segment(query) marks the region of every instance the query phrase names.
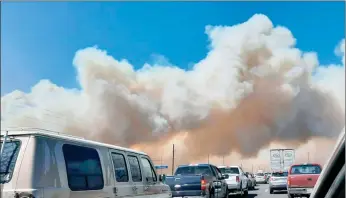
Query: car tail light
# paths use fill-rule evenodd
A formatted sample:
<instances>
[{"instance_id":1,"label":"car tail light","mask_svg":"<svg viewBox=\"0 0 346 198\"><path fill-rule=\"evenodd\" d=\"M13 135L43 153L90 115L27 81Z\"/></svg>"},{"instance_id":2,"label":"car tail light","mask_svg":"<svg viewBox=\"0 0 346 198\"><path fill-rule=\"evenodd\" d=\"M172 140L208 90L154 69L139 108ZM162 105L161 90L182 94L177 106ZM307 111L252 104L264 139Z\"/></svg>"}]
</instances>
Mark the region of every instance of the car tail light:
<instances>
[{"instance_id":1,"label":"car tail light","mask_svg":"<svg viewBox=\"0 0 346 198\"><path fill-rule=\"evenodd\" d=\"M270 179L271 181L275 181L275 178L271 177Z\"/></svg>"},{"instance_id":2,"label":"car tail light","mask_svg":"<svg viewBox=\"0 0 346 198\"><path fill-rule=\"evenodd\" d=\"M287 185L290 186L291 182L291 178L289 176L287 179Z\"/></svg>"},{"instance_id":3,"label":"car tail light","mask_svg":"<svg viewBox=\"0 0 346 198\"><path fill-rule=\"evenodd\" d=\"M204 191L206 190L206 181L203 176L201 179L201 190Z\"/></svg>"},{"instance_id":4,"label":"car tail light","mask_svg":"<svg viewBox=\"0 0 346 198\"><path fill-rule=\"evenodd\" d=\"M236 182L239 182L239 176L236 176Z\"/></svg>"}]
</instances>

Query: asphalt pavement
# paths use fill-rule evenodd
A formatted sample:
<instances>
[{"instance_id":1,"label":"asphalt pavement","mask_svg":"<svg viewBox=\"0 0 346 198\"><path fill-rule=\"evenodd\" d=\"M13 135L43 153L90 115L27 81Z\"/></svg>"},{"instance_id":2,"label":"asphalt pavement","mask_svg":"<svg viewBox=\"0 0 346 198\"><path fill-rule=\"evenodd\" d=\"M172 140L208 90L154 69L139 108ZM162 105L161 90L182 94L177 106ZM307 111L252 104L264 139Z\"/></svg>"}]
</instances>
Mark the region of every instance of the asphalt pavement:
<instances>
[{"instance_id":1,"label":"asphalt pavement","mask_svg":"<svg viewBox=\"0 0 346 198\"><path fill-rule=\"evenodd\" d=\"M248 198L288 198L287 193L286 191L275 191L274 194L270 194L269 191L269 185L267 184L258 184L255 189L256 190L249 190L249 193Z\"/></svg>"}]
</instances>

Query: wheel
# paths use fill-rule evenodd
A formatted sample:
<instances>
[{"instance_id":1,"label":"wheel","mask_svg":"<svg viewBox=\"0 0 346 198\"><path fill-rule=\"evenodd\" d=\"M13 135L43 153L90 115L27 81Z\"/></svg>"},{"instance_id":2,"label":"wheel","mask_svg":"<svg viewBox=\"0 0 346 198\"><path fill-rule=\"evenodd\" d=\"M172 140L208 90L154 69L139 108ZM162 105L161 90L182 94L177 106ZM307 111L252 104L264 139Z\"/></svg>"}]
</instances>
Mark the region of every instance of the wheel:
<instances>
[{"instance_id":1,"label":"wheel","mask_svg":"<svg viewBox=\"0 0 346 198\"><path fill-rule=\"evenodd\" d=\"M209 198L215 198L214 190L212 187L209 191Z\"/></svg>"},{"instance_id":2,"label":"wheel","mask_svg":"<svg viewBox=\"0 0 346 198\"><path fill-rule=\"evenodd\" d=\"M243 194L243 196L248 196L248 190L246 189Z\"/></svg>"},{"instance_id":3,"label":"wheel","mask_svg":"<svg viewBox=\"0 0 346 198\"><path fill-rule=\"evenodd\" d=\"M296 196L293 194L288 194L288 198L294 198Z\"/></svg>"},{"instance_id":4,"label":"wheel","mask_svg":"<svg viewBox=\"0 0 346 198\"><path fill-rule=\"evenodd\" d=\"M226 193L226 194L224 198L229 198L229 190L227 188Z\"/></svg>"},{"instance_id":5,"label":"wheel","mask_svg":"<svg viewBox=\"0 0 346 198\"><path fill-rule=\"evenodd\" d=\"M215 198L214 192L213 192L209 194L209 198Z\"/></svg>"},{"instance_id":6,"label":"wheel","mask_svg":"<svg viewBox=\"0 0 346 198\"><path fill-rule=\"evenodd\" d=\"M273 194L274 192L274 190L272 189L270 189L270 194Z\"/></svg>"}]
</instances>

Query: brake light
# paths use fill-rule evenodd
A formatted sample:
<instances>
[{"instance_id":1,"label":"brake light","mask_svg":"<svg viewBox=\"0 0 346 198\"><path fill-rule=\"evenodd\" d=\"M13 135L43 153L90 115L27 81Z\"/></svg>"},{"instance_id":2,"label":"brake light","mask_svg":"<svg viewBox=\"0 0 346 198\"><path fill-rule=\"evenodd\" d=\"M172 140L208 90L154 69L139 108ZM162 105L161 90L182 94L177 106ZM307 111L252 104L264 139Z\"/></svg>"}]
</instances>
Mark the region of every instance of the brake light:
<instances>
[{"instance_id":1,"label":"brake light","mask_svg":"<svg viewBox=\"0 0 346 198\"><path fill-rule=\"evenodd\" d=\"M239 176L236 176L236 182L239 182Z\"/></svg>"},{"instance_id":2,"label":"brake light","mask_svg":"<svg viewBox=\"0 0 346 198\"><path fill-rule=\"evenodd\" d=\"M290 186L291 184L291 178L289 176L287 179L287 185Z\"/></svg>"},{"instance_id":3,"label":"brake light","mask_svg":"<svg viewBox=\"0 0 346 198\"><path fill-rule=\"evenodd\" d=\"M206 190L206 182L203 176L201 179L201 190L204 191Z\"/></svg>"}]
</instances>

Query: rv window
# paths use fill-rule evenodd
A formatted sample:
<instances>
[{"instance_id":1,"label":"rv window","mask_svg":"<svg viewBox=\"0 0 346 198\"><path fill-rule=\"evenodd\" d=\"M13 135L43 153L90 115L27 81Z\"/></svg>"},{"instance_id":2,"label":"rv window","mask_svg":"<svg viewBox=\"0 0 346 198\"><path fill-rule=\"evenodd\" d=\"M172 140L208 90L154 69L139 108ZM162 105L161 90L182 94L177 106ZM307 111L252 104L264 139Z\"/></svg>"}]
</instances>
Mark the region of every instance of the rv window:
<instances>
[{"instance_id":1,"label":"rv window","mask_svg":"<svg viewBox=\"0 0 346 198\"><path fill-rule=\"evenodd\" d=\"M143 167L143 171L145 178L147 178L151 181L156 182L157 180L156 174L152 166L151 165L151 164L147 158L141 158L141 160Z\"/></svg>"},{"instance_id":2,"label":"rv window","mask_svg":"<svg viewBox=\"0 0 346 198\"><path fill-rule=\"evenodd\" d=\"M4 152L3 150L2 156L0 156L1 161L0 172L0 182L1 184L9 182L11 180L12 176L15 166L17 158L19 153L20 147L20 141L6 141L6 142L4 146ZM3 142L0 143L0 149L2 146Z\"/></svg>"},{"instance_id":3,"label":"rv window","mask_svg":"<svg viewBox=\"0 0 346 198\"><path fill-rule=\"evenodd\" d=\"M100 159L98 153L95 149L73 145L65 144L63 147L63 152L65 160L68 182L69 186L72 191L77 191L96 190L103 189L104 185L103 176Z\"/></svg>"},{"instance_id":4,"label":"rv window","mask_svg":"<svg viewBox=\"0 0 346 198\"><path fill-rule=\"evenodd\" d=\"M128 176L128 171L127 169L124 155L116 153L112 153L112 159L114 167L116 181L119 182L127 182L129 181Z\"/></svg>"},{"instance_id":5,"label":"rv window","mask_svg":"<svg viewBox=\"0 0 346 198\"><path fill-rule=\"evenodd\" d=\"M134 182L138 182L142 181L142 177L140 168L138 159L136 158L138 157L132 156L128 156L129 166L130 164L130 169L132 177L132 181Z\"/></svg>"}]
</instances>

